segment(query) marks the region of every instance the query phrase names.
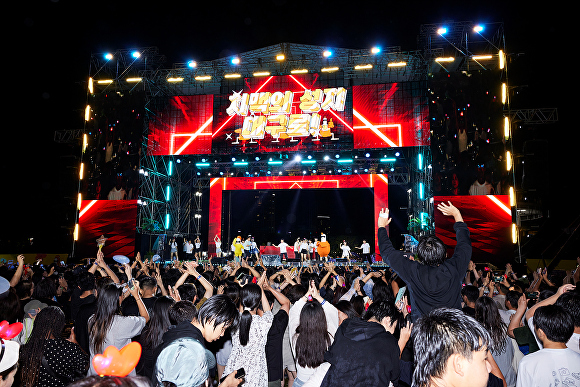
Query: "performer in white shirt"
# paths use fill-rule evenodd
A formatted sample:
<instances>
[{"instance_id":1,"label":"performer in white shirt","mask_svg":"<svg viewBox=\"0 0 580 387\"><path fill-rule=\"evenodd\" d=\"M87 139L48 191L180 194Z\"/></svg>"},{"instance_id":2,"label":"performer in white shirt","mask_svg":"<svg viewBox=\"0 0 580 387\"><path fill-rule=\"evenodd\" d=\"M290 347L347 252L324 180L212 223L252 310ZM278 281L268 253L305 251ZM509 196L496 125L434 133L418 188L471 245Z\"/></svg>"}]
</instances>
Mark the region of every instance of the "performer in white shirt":
<instances>
[{"instance_id":1,"label":"performer in white shirt","mask_svg":"<svg viewBox=\"0 0 580 387\"><path fill-rule=\"evenodd\" d=\"M287 260L288 256L287 255L287 249L289 246L287 243L286 244L282 238L281 241L277 246L280 250L280 257L281 261L286 260Z\"/></svg>"},{"instance_id":2,"label":"performer in white shirt","mask_svg":"<svg viewBox=\"0 0 580 387\"><path fill-rule=\"evenodd\" d=\"M216 247L216 255L217 257L221 257L222 256L221 245L221 241L218 235L216 234L214 238L214 242Z\"/></svg>"},{"instance_id":3,"label":"performer in white shirt","mask_svg":"<svg viewBox=\"0 0 580 387\"><path fill-rule=\"evenodd\" d=\"M345 240L342 240L344 241L340 244L340 248L342 251L342 257L340 258L346 258L350 265L350 253L351 249L350 248Z\"/></svg>"},{"instance_id":4,"label":"performer in white shirt","mask_svg":"<svg viewBox=\"0 0 580 387\"><path fill-rule=\"evenodd\" d=\"M363 242L361 246L356 248L362 250L362 254L363 260L369 262L371 265L372 263L372 259L370 255L370 246L368 242L365 241L367 240L363 240Z\"/></svg>"}]
</instances>

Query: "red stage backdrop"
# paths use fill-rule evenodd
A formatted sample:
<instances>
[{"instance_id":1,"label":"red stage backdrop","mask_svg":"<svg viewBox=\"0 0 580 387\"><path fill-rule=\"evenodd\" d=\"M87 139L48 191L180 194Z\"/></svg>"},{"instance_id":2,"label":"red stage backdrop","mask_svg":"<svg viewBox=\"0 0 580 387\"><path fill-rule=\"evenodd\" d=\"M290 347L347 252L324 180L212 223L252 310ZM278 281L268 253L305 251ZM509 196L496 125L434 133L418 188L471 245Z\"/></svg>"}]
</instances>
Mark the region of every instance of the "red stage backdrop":
<instances>
[{"instance_id":1,"label":"red stage backdrop","mask_svg":"<svg viewBox=\"0 0 580 387\"><path fill-rule=\"evenodd\" d=\"M513 245L511 239L511 228L512 222L511 209L509 205L509 195L480 195L476 196L434 196L435 207L440 202L450 202L460 210L463 218L470 231L472 246L472 261L477 262L488 262L503 267L505 263L513 254ZM454 221L452 217L445 216L435 208L435 233L449 248L448 254L451 255L456 244L455 233L453 229Z\"/></svg>"},{"instance_id":2,"label":"red stage backdrop","mask_svg":"<svg viewBox=\"0 0 580 387\"><path fill-rule=\"evenodd\" d=\"M222 249L228 249L232 241L225 241L221 236L222 228L221 222L222 216L222 192L226 190L258 190L295 189L334 189L357 188L372 188L374 193L374 219L378 218L381 208L387 207L388 199L388 182L387 175L381 174L364 174L360 175L339 175L264 177L245 178L241 177L217 178L210 181L209 221L208 240L210 244L211 252L215 252L214 236L218 235L222 241ZM376 238L378 228L375 221L375 249L378 255L378 246Z\"/></svg>"},{"instance_id":3,"label":"red stage backdrop","mask_svg":"<svg viewBox=\"0 0 580 387\"><path fill-rule=\"evenodd\" d=\"M76 246L76 256L80 258L95 258L98 249L96 240L103 234L107 239L103 250L106 258L110 258L115 255L124 255L131 258L135 253L135 244L137 213L137 200L83 200L81 206L79 213L79 239Z\"/></svg>"},{"instance_id":4,"label":"red stage backdrop","mask_svg":"<svg viewBox=\"0 0 580 387\"><path fill-rule=\"evenodd\" d=\"M425 145L429 145L429 130L426 82L410 82L348 86L344 79L317 74L291 75L246 78L227 94L180 96L169 97L166 101L156 99L156 107L150 106L148 153L152 155L183 155L263 153L327 150L346 151L354 149L386 148Z\"/></svg>"}]
</instances>

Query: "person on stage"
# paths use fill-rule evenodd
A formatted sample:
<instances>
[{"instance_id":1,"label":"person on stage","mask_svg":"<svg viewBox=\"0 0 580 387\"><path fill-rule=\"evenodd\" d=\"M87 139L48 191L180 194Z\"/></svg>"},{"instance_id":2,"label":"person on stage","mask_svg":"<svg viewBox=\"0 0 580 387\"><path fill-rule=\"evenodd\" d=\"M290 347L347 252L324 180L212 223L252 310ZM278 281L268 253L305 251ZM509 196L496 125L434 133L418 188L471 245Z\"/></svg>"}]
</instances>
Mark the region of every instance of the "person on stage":
<instances>
[{"instance_id":1,"label":"person on stage","mask_svg":"<svg viewBox=\"0 0 580 387\"><path fill-rule=\"evenodd\" d=\"M243 250L244 254L243 255L245 259L246 259L250 258L251 254L250 249L251 251L251 236L248 236L246 240L243 243Z\"/></svg>"},{"instance_id":2,"label":"person on stage","mask_svg":"<svg viewBox=\"0 0 580 387\"><path fill-rule=\"evenodd\" d=\"M193 257L193 249L194 247L190 239L184 243L185 245L186 260L190 261Z\"/></svg>"},{"instance_id":3,"label":"person on stage","mask_svg":"<svg viewBox=\"0 0 580 387\"><path fill-rule=\"evenodd\" d=\"M318 241L317 238L314 238L314 242L310 241L309 242L309 247L310 259L312 260L316 260L316 249Z\"/></svg>"},{"instance_id":4,"label":"person on stage","mask_svg":"<svg viewBox=\"0 0 580 387\"><path fill-rule=\"evenodd\" d=\"M287 243L286 244L282 238L281 241L277 246L280 250L280 257L281 261L284 261L288 259L287 250L287 249L289 246Z\"/></svg>"},{"instance_id":5,"label":"person on stage","mask_svg":"<svg viewBox=\"0 0 580 387\"><path fill-rule=\"evenodd\" d=\"M301 261L302 262L307 261L308 259L308 242L305 237L301 242L300 240L299 249Z\"/></svg>"},{"instance_id":6,"label":"person on stage","mask_svg":"<svg viewBox=\"0 0 580 387\"><path fill-rule=\"evenodd\" d=\"M296 242L294 244L294 254L296 260L299 256L299 254L300 238L297 238Z\"/></svg>"},{"instance_id":7,"label":"person on stage","mask_svg":"<svg viewBox=\"0 0 580 387\"><path fill-rule=\"evenodd\" d=\"M342 250L342 259L347 259L349 264L350 264L350 260L351 250L346 241L344 239L343 241L340 245L340 249Z\"/></svg>"},{"instance_id":8,"label":"person on stage","mask_svg":"<svg viewBox=\"0 0 580 387\"><path fill-rule=\"evenodd\" d=\"M201 241L199 237L199 235L195 240L195 255L196 259L199 259L201 255ZM191 240L190 243L191 245Z\"/></svg>"},{"instance_id":9,"label":"person on stage","mask_svg":"<svg viewBox=\"0 0 580 387\"><path fill-rule=\"evenodd\" d=\"M254 237L251 237L250 250L250 256L254 257L255 255L256 261L259 259L259 250L257 246L257 244L254 239Z\"/></svg>"},{"instance_id":10,"label":"person on stage","mask_svg":"<svg viewBox=\"0 0 580 387\"><path fill-rule=\"evenodd\" d=\"M214 238L214 242L216 247L216 255L219 259L222 255L221 246L221 241L218 235L216 234Z\"/></svg>"},{"instance_id":11,"label":"person on stage","mask_svg":"<svg viewBox=\"0 0 580 387\"><path fill-rule=\"evenodd\" d=\"M242 257L244 248L244 246L241 239L241 236L238 236L232 243L232 249L234 253L234 261L237 262L241 262Z\"/></svg>"},{"instance_id":12,"label":"person on stage","mask_svg":"<svg viewBox=\"0 0 580 387\"><path fill-rule=\"evenodd\" d=\"M177 261L178 259L178 246L175 238L172 238L170 244L170 260L173 261L175 256L175 260Z\"/></svg>"},{"instance_id":13,"label":"person on stage","mask_svg":"<svg viewBox=\"0 0 580 387\"><path fill-rule=\"evenodd\" d=\"M321 234L321 238L320 242L317 242L316 249L317 247L317 252L320 258L326 260L324 261L328 261L328 256L330 253L330 244L327 242L325 234Z\"/></svg>"},{"instance_id":14,"label":"person on stage","mask_svg":"<svg viewBox=\"0 0 580 387\"><path fill-rule=\"evenodd\" d=\"M363 260L370 263L371 264L373 263L370 254L370 244L364 240L363 239L362 245L359 247L356 248L362 250L362 254Z\"/></svg>"}]
</instances>

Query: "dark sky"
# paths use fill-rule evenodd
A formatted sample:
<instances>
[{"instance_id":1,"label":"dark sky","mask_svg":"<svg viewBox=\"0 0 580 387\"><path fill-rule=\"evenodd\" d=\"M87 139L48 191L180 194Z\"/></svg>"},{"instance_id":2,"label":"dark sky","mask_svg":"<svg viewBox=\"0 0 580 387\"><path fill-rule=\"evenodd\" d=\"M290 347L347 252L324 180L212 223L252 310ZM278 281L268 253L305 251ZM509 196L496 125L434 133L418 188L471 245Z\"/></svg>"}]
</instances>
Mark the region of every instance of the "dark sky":
<instances>
[{"instance_id":1,"label":"dark sky","mask_svg":"<svg viewBox=\"0 0 580 387\"><path fill-rule=\"evenodd\" d=\"M570 198L576 184L565 161L577 146L578 132L571 120L572 103L570 87L578 84L574 64L571 12L556 6L539 8L528 2L483 1L419 2L403 1L359 2L267 0L259 1L161 1L157 2L40 0L8 2L2 26L6 52L3 56L4 101L4 143L0 167L2 176L2 200L5 210L0 231L0 253L4 251L7 236L32 236L51 235L60 227L56 220L59 209L53 205L60 194L58 175L59 156L68 151L53 141L54 131L81 128L85 94L81 84L88 76L90 54L124 48L157 46L169 64L194 58L201 62L282 42L321 45L358 49L376 45L399 45L404 50L415 50L420 25L447 21L504 22L508 54L519 54L511 80L525 87L519 103L530 108L558 107L561 133L544 134L550 139L553 175L566 198ZM566 199L557 204L565 207Z\"/></svg>"}]
</instances>

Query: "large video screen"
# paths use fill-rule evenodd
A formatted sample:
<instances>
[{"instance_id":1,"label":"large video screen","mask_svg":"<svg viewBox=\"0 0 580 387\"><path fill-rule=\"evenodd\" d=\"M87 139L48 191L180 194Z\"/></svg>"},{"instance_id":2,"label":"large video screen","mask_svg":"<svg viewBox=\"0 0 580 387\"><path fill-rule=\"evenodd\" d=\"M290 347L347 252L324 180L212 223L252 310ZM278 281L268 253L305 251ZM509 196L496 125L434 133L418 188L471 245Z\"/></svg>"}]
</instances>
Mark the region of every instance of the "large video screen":
<instances>
[{"instance_id":1,"label":"large video screen","mask_svg":"<svg viewBox=\"0 0 580 387\"><path fill-rule=\"evenodd\" d=\"M304 151L386 148L425 145L429 145L429 127L426 82L412 82L350 86L348 80L343 77L326 74L296 74L294 75L255 77L232 83L231 90L229 86L221 86L222 94L168 97L164 102L158 103L150 110L148 153L152 155L215 155Z\"/></svg>"}]
</instances>

